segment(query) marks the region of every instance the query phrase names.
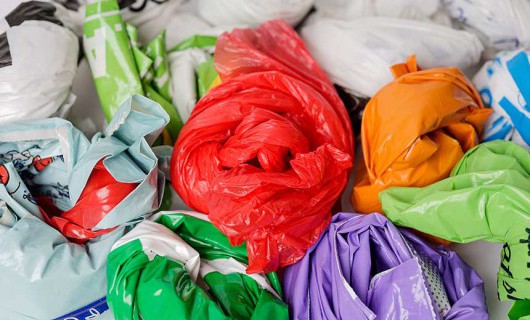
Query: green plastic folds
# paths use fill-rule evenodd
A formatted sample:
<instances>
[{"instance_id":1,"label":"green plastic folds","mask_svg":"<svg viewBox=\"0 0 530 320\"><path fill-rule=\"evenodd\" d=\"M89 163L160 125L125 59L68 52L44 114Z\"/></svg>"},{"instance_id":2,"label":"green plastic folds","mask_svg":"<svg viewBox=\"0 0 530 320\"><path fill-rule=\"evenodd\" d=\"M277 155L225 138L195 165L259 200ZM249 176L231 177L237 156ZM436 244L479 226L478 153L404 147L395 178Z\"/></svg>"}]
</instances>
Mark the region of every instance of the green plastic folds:
<instances>
[{"instance_id":1,"label":"green plastic folds","mask_svg":"<svg viewBox=\"0 0 530 320\"><path fill-rule=\"evenodd\" d=\"M517 300L513 305L508 314L508 318L511 320L530 320L530 300Z\"/></svg>"},{"instance_id":2,"label":"green plastic folds","mask_svg":"<svg viewBox=\"0 0 530 320\"><path fill-rule=\"evenodd\" d=\"M121 104L133 94L142 94L159 103L170 116L170 121L166 129L166 142L175 141L182 126L182 122L175 108L171 103L170 79L168 61L168 56L165 45L165 32L156 37L143 49L137 42L137 33L135 27L125 24L119 11L117 0L98 0L87 4L83 29L83 41L86 55L105 116L110 120Z\"/></svg>"},{"instance_id":3,"label":"green plastic folds","mask_svg":"<svg viewBox=\"0 0 530 320\"><path fill-rule=\"evenodd\" d=\"M513 142L503 141L491 141L469 150L453 170L449 178L423 188L392 188L380 193L383 210L395 224L410 227L454 242L465 243L478 240L504 243L501 255L501 264L498 274L498 292L500 300L509 300L530 299L530 153Z\"/></svg>"},{"instance_id":4,"label":"green plastic folds","mask_svg":"<svg viewBox=\"0 0 530 320\"><path fill-rule=\"evenodd\" d=\"M108 258L107 276L108 280L108 291L107 300L117 320L126 319L251 319L255 320L276 319L288 319L288 307L281 299L282 294L279 279L275 273L264 275L247 275L245 271L248 259L245 245L234 247L230 245L228 239L207 220L206 216L191 212L183 213L162 212L155 221L144 221L116 243Z\"/></svg>"}]
</instances>

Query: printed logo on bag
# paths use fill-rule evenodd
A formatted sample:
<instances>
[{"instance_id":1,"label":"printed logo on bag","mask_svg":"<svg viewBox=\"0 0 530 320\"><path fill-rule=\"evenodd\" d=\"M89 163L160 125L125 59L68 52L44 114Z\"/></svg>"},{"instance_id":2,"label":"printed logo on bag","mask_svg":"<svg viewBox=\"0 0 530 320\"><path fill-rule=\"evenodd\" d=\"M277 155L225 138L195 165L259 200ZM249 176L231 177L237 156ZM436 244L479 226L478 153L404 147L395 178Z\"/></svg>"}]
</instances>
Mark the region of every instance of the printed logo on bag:
<instances>
[{"instance_id":1,"label":"printed logo on bag","mask_svg":"<svg viewBox=\"0 0 530 320\"><path fill-rule=\"evenodd\" d=\"M88 305L73 312L55 319L53 320L93 320L98 319L100 315L101 315L109 309L107 302L105 297L104 297Z\"/></svg>"}]
</instances>

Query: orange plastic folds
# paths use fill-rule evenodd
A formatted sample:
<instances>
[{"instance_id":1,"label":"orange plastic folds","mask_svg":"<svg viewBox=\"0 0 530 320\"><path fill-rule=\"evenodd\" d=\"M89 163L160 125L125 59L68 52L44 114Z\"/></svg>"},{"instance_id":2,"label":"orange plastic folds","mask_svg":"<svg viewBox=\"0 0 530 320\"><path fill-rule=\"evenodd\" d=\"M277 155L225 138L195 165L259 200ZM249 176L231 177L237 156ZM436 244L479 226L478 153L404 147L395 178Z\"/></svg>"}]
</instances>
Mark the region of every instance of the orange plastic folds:
<instances>
[{"instance_id":1,"label":"orange plastic folds","mask_svg":"<svg viewBox=\"0 0 530 320\"><path fill-rule=\"evenodd\" d=\"M353 192L352 200L355 210L363 213L382 212L378 196L381 191L391 186L407 186L422 187L447 177L454 166L464 153L477 144L483 127L492 110L484 108L477 92L458 68L441 68L419 71L414 56L409 58L406 64L401 64L391 67L396 79L376 93L367 105L363 115L361 134L364 162L359 165Z\"/></svg>"},{"instance_id":2,"label":"orange plastic folds","mask_svg":"<svg viewBox=\"0 0 530 320\"><path fill-rule=\"evenodd\" d=\"M346 185L349 170L352 166L353 146L352 131L347 112L330 82L309 54L301 40L291 27L280 21L271 21L255 29L238 29L220 36L217 41L214 62L223 82L199 101L181 132L173 153L171 171L172 183L185 202L194 209L207 214L212 221L236 246L246 240L249 257L248 273L267 272L298 261L317 239L330 220L330 211Z\"/></svg>"}]
</instances>

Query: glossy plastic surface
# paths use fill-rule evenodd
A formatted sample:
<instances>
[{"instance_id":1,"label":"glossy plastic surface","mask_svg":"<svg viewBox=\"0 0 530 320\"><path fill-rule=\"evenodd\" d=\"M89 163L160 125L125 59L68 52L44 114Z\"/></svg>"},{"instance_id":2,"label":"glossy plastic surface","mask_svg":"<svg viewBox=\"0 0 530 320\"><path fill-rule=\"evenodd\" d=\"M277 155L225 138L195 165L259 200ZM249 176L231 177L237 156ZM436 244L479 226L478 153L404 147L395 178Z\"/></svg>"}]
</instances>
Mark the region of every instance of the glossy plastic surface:
<instances>
[{"instance_id":1,"label":"glossy plastic surface","mask_svg":"<svg viewBox=\"0 0 530 320\"><path fill-rule=\"evenodd\" d=\"M364 162L360 163L353 191L352 201L355 210L362 213L381 212L381 206L378 197L379 192L391 186L425 186L448 176L454 166L462 157L466 151L477 145L483 127L492 110L484 108L477 92L461 71L455 68L440 68L421 71L417 67L415 57L410 57L406 64L395 65L392 69L396 77L394 81L381 89L369 102L363 114L361 134Z\"/></svg>"},{"instance_id":2,"label":"glossy plastic surface","mask_svg":"<svg viewBox=\"0 0 530 320\"><path fill-rule=\"evenodd\" d=\"M174 150L171 169L172 183L184 201L197 211L209 214L211 220L230 240L234 246L246 240L249 253L249 272L270 271L297 261L316 240L329 221L331 208L339 197L346 184L348 172L352 165L353 137L347 112L328 79L311 57L294 31L284 22L275 21L266 23L257 29L238 29L220 36L216 44L215 65L223 83L209 91L199 102L182 130Z\"/></svg>"},{"instance_id":3,"label":"glossy plastic surface","mask_svg":"<svg viewBox=\"0 0 530 320\"><path fill-rule=\"evenodd\" d=\"M334 216L330 225L318 242L307 253L301 261L286 268L283 281L286 298L293 319L460 319L488 319L483 284L477 273L453 252L442 246L433 248L406 230L399 230L381 214L366 215L346 213L340 213Z\"/></svg>"},{"instance_id":4,"label":"glossy plastic surface","mask_svg":"<svg viewBox=\"0 0 530 320\"><path fill-rule=\"evenodd\" d=\"M117 320L142 319L146 320L171 319L288 319L287 305L281 301L281 290L276 274L255 274L250 276L245 274L247 255L245 245L232 247L227 238L208 221L204 215L193 212L161 212L154 222L146 220L117 242L109 255L108 276L108 300Z\"/></svg>"},{"instance_id":5,"label":"glossy plastic surface","mask_svg":"<svg viewBox=\"0 0 530 320\"><path fill-rule=\"evenodd\" d=\"M465 243L480 240L504 243L498 275L498 293L501 300L530 298L530 288L528 262L528 247L530 214L530 153L521 147L512 142L498 140L484 143L469 151L453 170L451 177L423 188L391 188L381 193L382 209L392 221L399 225L410 227L451 241Z\"/></svg>"}]
</instances>

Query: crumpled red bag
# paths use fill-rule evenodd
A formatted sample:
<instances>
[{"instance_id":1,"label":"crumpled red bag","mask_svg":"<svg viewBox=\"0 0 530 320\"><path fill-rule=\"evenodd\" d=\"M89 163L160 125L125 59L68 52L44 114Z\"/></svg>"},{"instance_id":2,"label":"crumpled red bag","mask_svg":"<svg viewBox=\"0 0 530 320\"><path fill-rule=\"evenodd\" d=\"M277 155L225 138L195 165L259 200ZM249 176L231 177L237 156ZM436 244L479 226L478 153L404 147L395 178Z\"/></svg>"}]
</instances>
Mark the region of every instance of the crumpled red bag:
<instances>
[{"instance_id":1,"label":"crumpled red bag","mask_svg":"<svg viewBox=\"0 0 530 320\"><path fill-rule=\"evenodd\" d=\"M108 171L105 167L101 159L94 167L92 172L75 206L65 212L60 211L53 203L52 199L48 197L38 197L37 200L43 217L47 223L58 230L73 242L78 243L84 243L88 240L106 234L116 228L96 230L92 230L104 217L130 194L138 185L137 183L130 183L118 182ZM36 167L45 165L51 163L51 159L47 158L42 161L33 164Z\"/></svg>"},{"instance_id":2,"label":"crumpled red bag","mask_svg":"<svg viewBox=\"0 0 530 320\"><path fill-rule=\"evenodd\" d=\"M215 66L221 77L223 83L212 90L199 101L181 132L173 153L171 171L172 183L184 201L195 210L208 214L211 221L236 245L246 241L249 255L249 273L274 271L279 267L295 263L318 238L330 221L330 211L346 185L353 154L353 135L347 112L329 80L310 55L299 37L288 25L280 21L270 21L255 29L238 29L220 36L216 43Z\"/></svg>"}]
</instances>

